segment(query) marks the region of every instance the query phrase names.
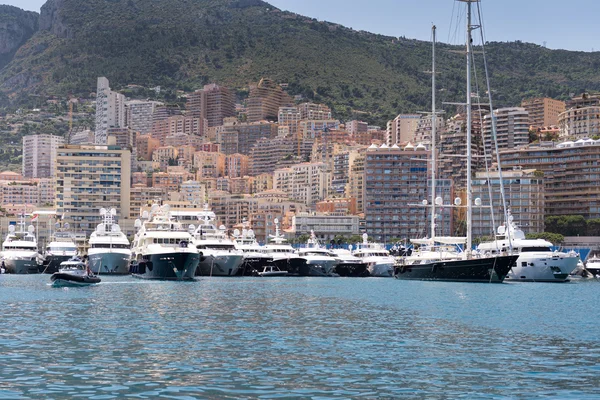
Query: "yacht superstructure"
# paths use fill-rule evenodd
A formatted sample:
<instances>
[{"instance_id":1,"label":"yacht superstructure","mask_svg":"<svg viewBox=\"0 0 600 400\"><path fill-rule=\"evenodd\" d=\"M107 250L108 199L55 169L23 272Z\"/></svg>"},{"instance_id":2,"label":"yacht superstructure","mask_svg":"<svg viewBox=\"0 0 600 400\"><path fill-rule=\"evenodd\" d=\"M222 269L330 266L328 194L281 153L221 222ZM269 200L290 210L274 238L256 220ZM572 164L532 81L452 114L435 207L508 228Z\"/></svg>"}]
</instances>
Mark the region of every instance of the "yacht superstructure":
<instances>
[{"instance_id":1,"label":"yacht superstructure","mask_svg":"<svg viewBox=\"0 0 600 400\"><path fill-rule=\"evenodd\" d=\"M91 235L89 240L88 259L89 267L94 274L128 274L131 255L130 242L121 230L119 225L115 223L114 218L116 214L116 209L107 210L103 208L99 211L103 218L103 222L97 226L96 230Z\"/></svg>"}]
</instances>

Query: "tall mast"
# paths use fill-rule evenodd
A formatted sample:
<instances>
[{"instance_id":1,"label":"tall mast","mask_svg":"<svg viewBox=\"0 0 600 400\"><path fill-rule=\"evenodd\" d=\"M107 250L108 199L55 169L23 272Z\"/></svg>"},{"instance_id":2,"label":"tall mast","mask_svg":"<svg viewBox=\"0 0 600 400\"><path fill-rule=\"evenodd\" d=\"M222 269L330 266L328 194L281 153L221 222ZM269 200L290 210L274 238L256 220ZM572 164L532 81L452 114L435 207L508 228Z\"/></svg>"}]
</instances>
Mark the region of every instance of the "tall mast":
<instances>
[{"instance_id":1,"label":"tall mast","mask_svg":"<svg viewBox=\"0 0 600 400\"><path fill-rule=\"evenodd\" d=\"M436 30L435 24L432 27L432 110L431 121L432 125L431 132L431 164L432 162L431 171L431 240L433 241L435 237L435 209L436 187L436 132L436 87L435 56Z\"/></svg>"},{"instance_id":2,"label":"tall mast","mask_svg":"<svg viewBox=\"0 0 600 400\"><path fill-rule=\"evenodd\" d=\"M466 255L470 258L472 246L472 180L471 176L472 152L471 140L472 126L472 110L471 87L471 64L472 42L472 17L471 12L472 2L476 2L479 0L459 0L467 3L467 34L466 57L467 61L466 70L466 81L467 85L466 90L467 100L466 104L467 112L466 145L467 158L466 181L467 190L466 197L466 209L467 213L466 218Z\"/></svg>"}]
</instances>

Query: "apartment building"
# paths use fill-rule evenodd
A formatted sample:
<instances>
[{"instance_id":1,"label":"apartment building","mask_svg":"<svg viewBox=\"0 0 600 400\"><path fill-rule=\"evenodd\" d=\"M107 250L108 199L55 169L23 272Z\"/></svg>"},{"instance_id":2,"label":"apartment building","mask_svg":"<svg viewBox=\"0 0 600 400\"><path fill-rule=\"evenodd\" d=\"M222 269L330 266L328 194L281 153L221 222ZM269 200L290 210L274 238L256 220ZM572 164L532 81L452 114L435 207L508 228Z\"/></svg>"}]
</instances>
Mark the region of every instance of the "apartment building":
<instances>
[{"instance_id":1,"label":"apartment building","mask_svg":"<svg viewBox=\"0 0 600 400\"><path fill-rule=\"evenodd\" d=\"M389 146L406 142L410 142L414 141L416 131L422 115L416 114L399 114L394 120L388 121L387 126L385 143Z\"/></svg>"},{"instance_id":2,"label":"apartment building","mask_svg":"<svg viewBox=\"0 0 600 400\"><path fill-rule=\"evenodd\" d=\"M130 214L131 153L129 149L122 149L116 146L69 146L60 147L57 152L56 169L56 192L55 207L58 215L64 215L64 222L69 222L72 230L76 232L82 232L89 236L95 230L96 226L102 219L98 211L102 208L115 208L117 212L117 218L127 218Z\"/></svg>"},{"instance_id":3,"label":"apartment building","mask_svg":"<svg viewBox=\"0 0 600 400\"><path fill-rule=\"evenodd\" d=\"M127 119L127 126L133 131L143 135L150 134L152 131L153 114L159 106L163 106L163 103L155 101L130 100L125 103Z\"/></svg>"},{"instance_id":4,"label":"apartment building","mask_svg":"<svg viewBox=\"0 0 600 400\"><path fill-rule=\"evenodd\" d=\"M187 95L186 111L186 115L195 118L206 119L208 128L222 125L225 118L236 116L235 101L235 94L229 88L212 83L214 84L205 85L201 90L194 91L196 92Z\"/></svg>"},{"instance_id":5,"label":"apartment building","mask_svg":"<svg viewBox=\"0 0 600 400\"><path fill-rule=\"evenodd\" d=\"M287 194L290 199L305 204L310 207L315 205L319 201L325 199L329 190L330 178L331 174L328 171L328 165L324 163L304 163L294 165L288 168L278 169L274 171L273 185L275 190L279 190Z\"/></svg>"},{"instance_id":6,"label":"apartment building","mask_svg":"<svg viewBox=\"0 0 600 400\"><path fill-rule=\"evenodd\" d=\"M310 213L299 213L292 217L292 230L296 236L306 234L310 235L313 231L317 237L326 244L337 236L350 236L359 234L359 217L355 215L349 215L342 213L318 213L314 212Z\"/></svg>"},{"instance_id":7,"label":"apartment building","mask_svg":"<svg viewBox=\"0 0 600 400\"><path fill-rule=\"evenodd\" d=\"M541 129L544 127L554 126L558 125L558 116L566 110L565 102L549 98L539 98L524 99L520 105L528 112L529 118L529 124L531 128L536 130Z\"/></svg>"},{"instance_id":8,"label":"apartment building","mask_svg":"<svg viewBox=\"0 0 600 400\"><path fill-rule=\"evenodd\" d=\"M235 154L227 155L225 159L225 175L231 178L240 178L248 175L249 167L249 157L242 154L237 153Z\"/></svg>"},{"instance_id":9,"label":"apartment building","mask_svg":"<svg viewBox=\"0 0 600 400\"><path fill-rule=\"evenodd\" d=\"M122 128L126 126L125 96L119 93L111 91L108 79L104 77L99 77L97 81L96 108L96 116L95 143L104 146L107 142L109 128Z\"/></svg>"},{"instance_id":10,"label":"apartment building","mask_svg":"<svg viewBox=\"0 0 600 400\"><path fill-rule=\"evenodd\" d=\"M54 172L56 159L57 149L64 144L64 138L52 135L43 134L41 135L33 135L23 136L22 176L28 178L50 178L54 176Z\"/></svg>"},{"instance_id":11,"label":"apartment building","mask_svg":"<svg viewBox=\"0 0 600 400\"><path fill-rule=\"evenodd\" d=\"M524 170L515 166L514 169L502 170L502 177L506 202L515 221L525 234L544 232L544 223L545 191L543 174L533 169ZM498 226L506 222L500 191L500 174L498 170L492 170L488 172L484 171L477 172L472 186L474 199L480 198L484 206L492 206L494 220L489 208L474 208L472 215L473 236L487 236L492 237L497 231ZM492 200L490 203L489 184L492 189Z\"/></svg>"},{"instance_id":12,"label":"apartment building","mask_svg":"<svg viewBox=\"0 0 600 400\"><path fill-rule=\"evenodd\" d=\"M263 78L256 86L251 86L249 96L247 102L247 119L250 123L264 120L273 121L277 120L278 116L279 107L293 106L293 102L290 96L278 85L270 79Z\"/></svg>"},{"instance_id":13,"label":"apartment building","mask_svg":"<svg viewBox=\"0 0 600 400\"><path fill-rule=\"evenodd\" d=\"M590 139L586 140L582 139L575 142L552 143L552 142L535 145L530 145L524 148L500 152L500 156L503 167L520 167L524 170L534 169L543 172L544 193L526 193L521 196L522 199L540 201L544 198L544 211L545 217L563 215L581 215L587 219L600 218L600 186L596 185L600 178L600 167L598 163L600 156L600 142Z\"/></svg>"},{"instance_id":14,"label":"apartment building","mask_svg":"<svg viewBox=\"0 0 600 400\"><path fill-rule=\"evenodd\" d=\"M220 144L221 151L225 154L232 154L237 153L248 154L253 145L259 140L263 138L274 138L277 136L278 128L277 124L262 121L251 123L240 123L236 121L228 121L223 126L218 128L216 132L216 142Z\"/></svg>"},{"instance_id":15,"label":"apartment building","mask_svg":"<svg viewBox=\"0 0 600 400\"><path fill-rule=\"evenodd\" d=\"M196 168L198 177L205 178L217 178L225 175L225 165L226 157L223 153L200 151L194 152L193 163L194 168Z\"/></svg>"},{"instance_id":16,"label":"apartment building","mask_svg":"<svg viewBox=\"0 0 600 400\"><path fill-rule=\"evenodd\" d=\"M511 107L507 108L501 108L493 111L493 115L495 119L496 129L496 140L499 151L512 149L524 146L529 143L529 116L525 108L519 107ZM495 154L495 144L492 139L492 118L491 114L487 114L484 118L483 131L485 142L486 151L488 155Z\"/></svg>"},{"instance_id":17,"label":"apartment building","mask_svg":"<svg viewBox=\"0 0 600 400\"><path fill-rule=\"evenodd\" d=\"M428 208L421 206L423 200L428 198L428 180L430 175L429 166L430 152L422 148L418 149L412 148L404 150L396 146L390 148L386 144L379 147L372 145L365 154L364 208L367 233L377 242L388 243L393 239L417 238L426 236L429 225Z\"/></svg>"},{"instance_id":18,"label":"apartment building","mask_svg":"<svg viewBox=\"0 0 600 400\"><path fill-rule=\"evenodd\" d=\"M179 115L175 115L162 119L155 120L153 123L152 132L152 137L158 140L162 145L166 145L166 138L170 136L182 135L195 136L203 136L207 128L206 124L206 119L196 118Z\"/></svg>"},{"instance_id":19,"label":"apartment building","mask_svg":"<svg viewBox=\"0 0 600 400\"><path fill-rule=\"evenodd\" d=\"M331 120L332 116L331 109L327 106L322 104L308 103L303 103L297 106L297 108L300 113L300 120Z\"/></svg>"}]
</instances>

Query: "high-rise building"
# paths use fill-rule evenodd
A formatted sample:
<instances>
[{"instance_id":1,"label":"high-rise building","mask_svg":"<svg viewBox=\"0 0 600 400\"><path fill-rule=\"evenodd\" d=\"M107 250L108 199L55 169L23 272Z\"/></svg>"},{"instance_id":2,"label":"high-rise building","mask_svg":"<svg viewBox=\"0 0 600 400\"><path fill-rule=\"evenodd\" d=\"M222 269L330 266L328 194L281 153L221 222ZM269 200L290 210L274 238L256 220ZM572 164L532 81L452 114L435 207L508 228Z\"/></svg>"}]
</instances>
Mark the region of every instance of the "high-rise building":
<instances>
[{"instance_id":1,"label":"high-rise building","mask_svg":"<svg viewBox=\"0 0 600 400\"><path fill-rule=\"evenodd\" d=\"M137 135L136 139L136 143L137 153L140 158L147 161L151 160L153 151L160 146L160 141L154 138L150 135Z\"/></svg>"},{"instance_id":2,"label":"high-rise building","mask_svg":"<svg viewBox=\"0 0 600 400\"><path fill-rule=\"evenodd\" d=\"M108 79L104 77L99 77L97 83L96 108L96 117L95 144L104 145L107 143L107 133L109 128L122 128L126 126L125 96L116 92L111 91Z\"/></svg>"},{"instance_id":3,"label":"high-rise building","mask_svg":"<svg viewBox=\"0 0 600 400\"><path fill-rule=\"evenodd\" d=\"M222 126L224 118L232 117L236 117L235 102L235 95L231 90L226 87L215 84L204 85L204 88L188 95L186 106L186 115L193 118L197 118L206 119L208 127Z\"/></svg>"},{"instance_id":4,"label":"high-rise building","mask_svg":"<svg viewBox=\"0 0 600 400\"><path fill-rule=\"evenodd\" d=\"M268 173L272 173L278 168L278 164L286 158L297 164L298 159L294 157L296 147L294 143L287 138L279 138L263 138L258 140L251 148L249 154L249 162L250 174L255 176Z\"/></svg>"},{"instance_id":5,"label":"high-rise building","mask_svg":"<svg viewBox=\"0 0 600 400\"><path fill-rule=\"evenodd\" d=\"M303 203L310 207L315 205L317 202L326 198L329 188L331 174L328 170L328 165L324 163L302 163L293 165L291 167L275 170L274 173L273 183L274 189L282 191L287 194L290 199Z\"/></svg>"},{"instance_id":6,"label":"high-rise building","mask_svg":"<svg viewBox=\"0 0 600 400\"><path fill-rule=\"evenodd\" d=\"M600 94L583 93L582 95L574 97L566 102L566 110L558 116L558 123L560 131L561 138L576 137L582 138L593 137L600 135Z\"/></svg>"},{"instance_id":7,"label":"high-rise building","mask_svg":"<svg viewBox=\"0 0 600 400\"><path fill-rule=\"evenodd\" d=\"M278 134L278 136L295 136L298 130L299 123L301 119L301 114L297 107L280 107L278 114L278 124L280 129L284 127L288 128L286 134Z\"/></svg>"},{"instance_id":8,"label":"high-rise building","mask_svg":"<svg viewBox=\"0 0 600 400\"><path fill-rule=\"evenodd\" d=\"M241 178L248 175L248 168L249 160L248 156L241 154L237 153L235 154L227 155L225 162L225 175L231 178Z\"/></svg>"},{"instance_id":9,"label":"high-rise building","mask_svg":"<svg viewBox=\"0 0 600 400\"><path fill-rule=\"evenodd\" d=\"M393 120L387 122L386 140L387 146L391 146L397 144L414 141L415 135L421 116L418 114L400 114Z\"/></svg>"},{"instance_id":10,"label":"high-rise building","mask_svg":"<svg viewBox=\"0 0 600 400\"><path fill-rule=\"evenodd\" d=\"M533 98L529 99L524 99L520 105L529 113L529 124L532 129L539 129L546 127L558 125L558 116L565 111L565 102L549 98Z\"/></svg>"},{"instance_id":11,"label":"high-rise building","mask_svg":"<svg viewBox=\"0 0 600 400\"><path fill-rule=\"evenodd\" d=\"M293 102L290 96L278 85L270 79L262 78L257 86L251 86L247 104L247 121L254 122L265 120L277 121L278 113L280 107L292 106Z\"/></svg>"},{"instance_id":12,"label":"high-rise building","mask_svg":"<svg viewBox=\"0 0 600 400\"><path fill-rule=\"evenodd\" d=\"M360 136L366 134L368 131L368 123L366 122L355 120L350 121L346 122L345 127L346 131L350 133L350 135L355 136Z\"/></svg>"},{"instance_id":13,"label":"high-rise building","mask_svg":"<svg viewBox=\"0 0 600 400\"><path fill-rule=\"evenodd\" d=\"M429 165L430 152L421 146L403 150L397 146L391 148L386 145L379 147L373 145L366 151L365 162L365 191L364 208L367 234L378 242L389 243L394 239L406 239L423 237L427 235L429 225L427 207L419 206L424 199L428 199L428 180L430 176Z\"/></svg>"},{"instance_id":14,"label":"high-rise building","mask_svg":"<svg viewBox=\"0 0 600 400\"><path fill-rule=\"evenodd\" d=\"M58 149L56 164L56 193L55 204L58 215L63 216L63 222L69 222L72 231L79 233L83 232L89 236L95 229L102 218L99 213L100 208L115 208L117 212L117 218L127 218L130 214L131 153L129 149L124 149L114 146L65 146Z\"/></svg>"},{"instance_id":15,"label":"high-rise building","mask_svg":"<svg viewBox=\"0 0 600 400\"><path fill-rule=\"evenodd\" d=\"M194 118L181 115L173 115L175 116L170 116L164 119L158 119L153 122L152 137L160 141L161 145L166 145L166 138L170 136L183 135L189 135L202 136L206 130L206 119Z\"/></svg>"},{"instance_id":16,"label":"high-rise building","mask_svg":"<svg viewBox=\"0 0 600 400\"><path fill-rule=\"evenodd\" d=\"M600 158L600 143L590 139L586 140L581 139L576 142L566 142L557 144L553 142L527 146L523 148L500 152L500 159L503 167L520 167L528 169L537 169L543 173L544 191L540 192L529 191L521 194L521 201L537 205L543 200L545 217L565 215L581 215L587 220L600 218L600 187L597 183L600 178L600 169L597 165Z\"/></svg>"},{"instance_id":17,"label":"high-rise building","mask_svg":"<svg viewBox=\"0 0 600 400\"><path fill-rule=\"evenodd\" d=\"M201 178L216 178L224 176L225 172L225 163L226 157L223 153L215 152L198 151L194 153L193 164L197 171L197 176Z\"/></svg>"},{"instance_id":18,"label":"high-rise building","mask_svg":"<svg viewBox=\"0 0 600 400\"><path fill-rule=\"evenodd\" d=\"M537 233L544 232L544 209L545 205L544 192L544 175L533 169L524 170L515 166L513 169L503 170L502 175L506 202L515 221L525 233ZM496 227L491 224L490 208L474 208L472 215L472 230L474 237L481 236L494 237L497 227L506 222L499 187L499 170L490 170L489 172L483 171L477 172L472 186L474 199L479 198L484 206L492 206ZM492 203L490 199L488 185L492 184Z\"/></svg>"},{"instance_id":19,"label":"high-rise building","mask_svg":"<svg viewBox=\"0 0 600 400\"><path fill-rule=\"evenodd\" d=\"M231 90L226 87L214 84L210 84L203 87L206 97L206 118L208 122L208 127L213 127L222 125L225 118L236 116L235 103L235 95Z\"/></svg>"},{"instance_id":20,"label":"high-rise building","mask_svg":"<svg viewBox=\"0 0 600 400\"><path fill-rule=\"evenodd\" d=\"M24 136L23 139L22 175L27 178L49 178L54 176L54 172L56 157L56 152L58 147L64 144L64 138L57 136L44 134L42 135L32 135Z\"/></svg>"},{"instance_id":21,"label":"high-rise building","mask_svg":"<svg viewBox=\"0 0 600 400\"><path fill-rule=\"evenodd\" d=\"M152 131L153 115L157 107L162 106L163 103L152 101L147 101L133 100L125 103L127 111L127 126L135 132L142 134L150 134Z\"/></svg>"},{"instance_id":22,"label":"high-rise building","mask_svg":"<svg viewBox=\"0 0 600 400\"><path fill-rule=\"evenodd\" d=\"M499 151L517 148L529 144L529 116L526 110L520 107L510 107L508 108L501 108L493 111L496 122L496 140ZM489 114L484 117L483 133L485 140L486 153L490 155L494 153L495 145L491 139L492 138L491 115Z\"/></svg>"},{"instance_id":23,"label":"high-rise building","mask_svg":"<svg viewBox=\"0 0 600 400\"><path fill-rule=\"evenodd\" d=\"M365 177L364 173L365 161L365 151L361 151L354 159L350 166L350 172L345 195L348 198L352 198L356 199L356 213L364 213L364 181Z\"/></svg>"},{"instance_id":24,"label":"high-rise building","mask_svg":"<svg viewBox=\"0 0 600 400\"><path fill-rule=\"evenodd\" d=\"M308 103L303 103L296 106L300 113L300 120L328 120L332 119L332 115L331 110L328 106L322 104Z\"/></svg>"},{"instance_id":25,"label":"high-rise building","mask_svg":"<svg viewBox=\"0 0 600 400\"><path fill-rule=\"evenodd\" d=\"M277 124L268 122L261 121L252 123L231 122L226 122L223 126L218 128L217 133L216 142L221 145L221 151L225 154L236 154L234 153L248 154L255 143L262 138L275 138L277 135Z\"/></svg>"}]
</instances>

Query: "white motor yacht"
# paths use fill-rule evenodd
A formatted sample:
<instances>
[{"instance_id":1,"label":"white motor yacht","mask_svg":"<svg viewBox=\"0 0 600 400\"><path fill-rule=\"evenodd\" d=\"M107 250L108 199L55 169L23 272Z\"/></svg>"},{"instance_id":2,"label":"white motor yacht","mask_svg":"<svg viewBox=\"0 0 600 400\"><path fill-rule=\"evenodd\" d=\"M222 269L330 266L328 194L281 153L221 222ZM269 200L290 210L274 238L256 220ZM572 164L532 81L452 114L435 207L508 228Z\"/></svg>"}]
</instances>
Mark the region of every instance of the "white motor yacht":
<instances>
[{"instance_id":1,"label":"white motor yacht","mask_svg":"<svg viewBox=\"0 0 600 400\"><path fill-rule=\"evenodd\" d=\"M284 236L280 234L279 225L279 221L276 217L273 222L274 222L276 229L275 235L269 235L269 242L263 246L263 250L268 256L272 257L272 263L282 270L287 270L291 275L292 265L293 264L297 266L298 255L296 251L287 241Z\"/></svg>"},{"instance_id":2,"label":"white motor yacht","mask_svg":"<svg viewBox=\"0 0 600 400\"><path fill-rule=\"evenodd\" d=\"M135 221L135 227L138 229L132 244L132 260L131 271L135 277L146 279L169 280L193 280L199 261L198 251L193 244L193 238L190 232L191 228L187 229L180 223L174 220L170 213L170 207L166 204L161 206L154 204L149 212L145 211L142 216L143 222L139 219Z\"/></svg>"},{"instance_id":3,"label":"white motor yacht","mask_svg":"<svg viewBox=\"0 0 600 400\"><path fill-rule=\"evenodd\" d=\"M194 232L194 244L200 256L200 260L197 274L203 276L236 276L244 260L244 253L236 248L235 243L226 236L226 227L222 225L218 228L213 224L214 218L206 214L204 221L202 219Z\"/></svg>"},{"instance_id":4,"label":"white motor yacht","mask_svg":"<svg viewBox=\"0 0 600 400\"><path fill-rule=\"evenodd\" d=\"M332 255L332 253L327 249L321 246L313 230L307 242L306 245L297 249L298 259L297 273L301 276L340 276L334 272L334 269L340 261Z\"/></svg>"},{"instance_id":5,"label":"white motor yacht","mask_svg":"<svg viewBox=\"0 0 600 400\"><path fill-rule=\"evenodd\" d=\"M356 249L352 254L367 263L370 275L374 277L393 277L394 271L395 259L391 256L389 252L383 245L384 244L369 242L368 240L368 236L365 232L362 237L364 242L358 244Z\"/></svg>"},{"instance_id":6,"label":"white motor yacht","mask_svg":"<svg viewBox=\"0 0 600 400\"><path fill-rule=\"evenodd\" d=\"M257 241L254 232L250 227L248 222L244 220L243 223L243 228L241 232L238 229L234 230L233 239L236 249L243 251L243 263L240 269L242 275L252 275L256 271L263 271L265 266L271 264L273 260L272 256L266 253L264 249Z\"/></svg>"},{"instance_id":7,"label":"white motor yacht","mask_svg":"<svg viewBox=\"0 0 600 400\"><path fill-rule=\"evenodd\" d=\"M336 248L338 249L330 249L331 255L337 259L338 263L335 268L335 273L343 277L369 277L370 274L367 263L362 259L353 255L351 249L352 245L350 245L350 249Z\"/></svg>"},{"instance_id":8,"label":"white motor yacht","mask_svg":"<svg viewBox=\"0 0 600 400\"><path fill-rule=\"evenodd\" d=\"M552 243L542 239L526 239L522 230L513 222L513 218L509 215L509 223L499 227L494 241L481 243L477 248L481 253L493 255L511 252L519 256L516 263L509 272L506 279L511 281L532 282L565 282L569 280L569 276L577 267L579 260L579 255L574 252L565 253L551 250Z\"/></svg>"},{"instance_id":9,"label":"white motor yacht","mask_svg":"<svg viewBox=\"0 0 600 400\"><path fill-rule=\"evenodd\" d=\"M113 207L110 211L103 208L99 211L103 218L103 222L97 226L96 230L91 235L89 241L88 258L89 266L92 272L96 274L129 274L129 265L131 257L130 243L126 236L121 230L119 225L115 223L114 218L116 211Z\"/></svg>"},{"instance_id":10,"label":"white motor yacht","mask_svg":"<svg viewBox=\"0 0 600 400\"><path fill-rule=\"evenodd\" d=\"M20 224L21 228L17 233L15 225L9 225L9 231L2 245L1 266L5 273L24 274L32 274L39 273L39 267L42 261L42 258L38 251L37 242L34 233L34 228L31 224L25 232L24 223L24 216Z\"/></svg>"},{"instance_id":11,"label":"white motor yacht","mask_svg":"<svg viewBox=\"0 0 600 400\"><path fill-rule=\"evenodd\" d=\"M585 264L585 269L594 276L596 277L600 277L600 256L596 255L589 258L588 258Z\"/></svg>"},{"instance_id":12,"label":"white motor yacht","mask_svg":"<svg viewBox=\"0 0 600 400\"><path fill-rule=\"evenodd\" d=\"M79 255L79 252L73 238L73 234L69 232L69 224L67 223L61 228L59 223L55 224L59 230L54 233L50 242L46 245L43 264L41 268L42 272L51 274L58 271L61 263Z\"/></svg>"}]
</instances>

